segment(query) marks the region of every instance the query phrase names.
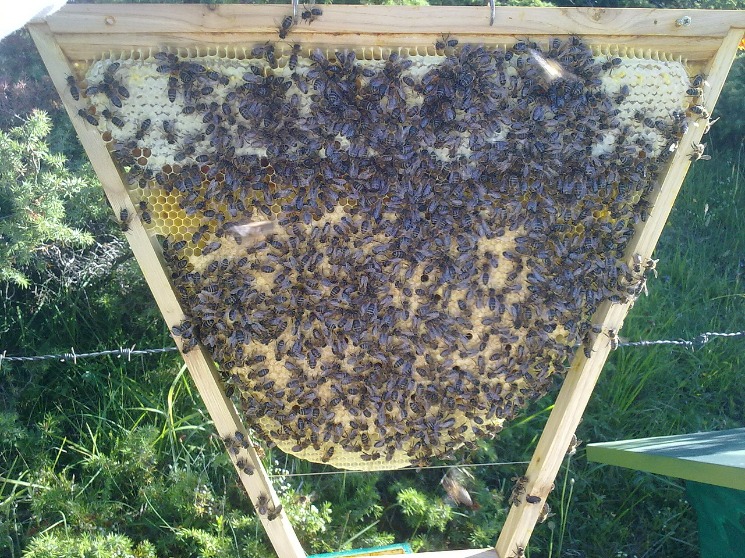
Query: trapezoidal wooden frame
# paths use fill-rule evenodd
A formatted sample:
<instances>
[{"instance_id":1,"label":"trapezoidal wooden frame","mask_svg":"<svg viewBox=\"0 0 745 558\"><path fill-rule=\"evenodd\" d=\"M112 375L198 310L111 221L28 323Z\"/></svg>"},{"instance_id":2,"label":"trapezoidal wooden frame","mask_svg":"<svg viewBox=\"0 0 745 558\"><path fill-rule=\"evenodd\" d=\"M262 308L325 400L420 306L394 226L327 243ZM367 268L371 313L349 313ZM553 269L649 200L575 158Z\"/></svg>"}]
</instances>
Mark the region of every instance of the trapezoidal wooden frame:
<instances>
[{"instance_id":1,"label":"trapezoidal wooden frame","mask_svg":"<svg viewBox=\"0 0 745 558\"><path fill-rule=\"evenodd\" d=\"M330 45L336 48L376 45L383 46L431 46L443 33L456 35L462 42L512 43L517 36L539 40L576 34L590 45L611 43L643 53L662 51L684 59L692 70L705 73L710 86L703 105L711 113L745 31L745 13L730 11L581 8L498 8L494 26L489 25L489 7L413 7L328 5L314 25L293 27L293 38L305 45ZM289 11L289 5L82 5L67 6L47 19L31 21L29 29L112 207L126 209L134 217L126 236L168 326L175 326L185 318L169 278L159 243L146 231L129 197L125 182L96 130L77 117L77 105L65 83L76 67L107 54L159 47L248 45L277 40L277 25ZM546 499L611 348L609 341L596 335L589 358L577 351L527 471L526 492ZM690 163L691 145L702 140L704 126L690 126L672 159L667 173L651 192L649 218L637 228L626 254L651 257ZM233 405L220 387L219 375L209 354L200 347L182 355L219 433L224 436L246 431ZM540 506L521 504L512 507L495 548L424 553L420 556L459 558L516 557L527 544L540 512ZM284 512L275 521L259 515L279 558L301 558L307 556ZM248 449L256 474L239 476L253 503L262 494L268 495L273 505L279 502L269 477L253 447ZM602 325L604 331L620 329L631 304L603 303L594 316L593 323Z\"/></svg>"}]
</instances>

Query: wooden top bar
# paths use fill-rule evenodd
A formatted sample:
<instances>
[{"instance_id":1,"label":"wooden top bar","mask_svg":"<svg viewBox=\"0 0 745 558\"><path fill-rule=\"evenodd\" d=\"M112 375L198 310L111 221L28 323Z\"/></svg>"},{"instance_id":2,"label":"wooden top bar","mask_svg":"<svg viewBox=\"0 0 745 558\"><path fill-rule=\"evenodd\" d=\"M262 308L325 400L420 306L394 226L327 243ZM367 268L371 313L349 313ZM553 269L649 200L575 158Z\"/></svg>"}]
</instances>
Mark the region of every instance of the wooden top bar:
<instances>
[{"instance_id":1,"label":"wooden top bar","mask_svg":"<svg viewBox=\"0 0 745 558\"><path fill-rule=\"evenodd\" d=\"M489 7L328 5L323 7L324 14L309 26L301 22L293 27L286 41L325 44L336 47L373 46L407 46L432 45L435 37L447 32L466 42L513 42L515 37L539 38L574 34L581 35L589 44L614 44L646 51L661 50L693 61L710 59L723 38L731 28L745 28L745 11L580 8L540 8L498 7L494 26L489 26ZM45 19L66 55L73 61L92 60L109 51L117 52L151 47L205 45L219 46L236 45L250 46L263 41L278 40L277 31L282 18L291 13L291 5L182 5L130 4L96 5L68 5ZM690 25L675 24L686 15L690 20Z\"/></svg>"},{"instance_id":2,"label":"wooden top bar","mask_svg":"<svg viewBox=\"0 0 745 558\"><path fill-rule=\"evenodd\" d=\"M745 427L732 430L648 438L592 444L587 445L587 460L608 464L714 485L736 489L745 490Z\"/></svg>"}]
</instances>

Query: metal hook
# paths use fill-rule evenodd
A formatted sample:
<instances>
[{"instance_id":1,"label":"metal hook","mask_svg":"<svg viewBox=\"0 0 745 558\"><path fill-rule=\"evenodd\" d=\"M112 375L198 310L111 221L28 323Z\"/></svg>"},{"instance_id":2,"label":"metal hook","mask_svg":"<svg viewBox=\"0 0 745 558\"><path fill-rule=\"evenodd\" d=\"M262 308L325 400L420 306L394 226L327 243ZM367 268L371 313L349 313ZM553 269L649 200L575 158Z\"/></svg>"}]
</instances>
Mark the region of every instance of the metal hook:
<instances>
[{"instance_id":1,"label":"metal hook","mask_svg":"<svg viewBox=\"0 0 745 558\"><path fill-rule=\"evenodd\" d=\"M297 22L297 20L298 4L299 0L292 0L293 16L293 22Z\"/></svg>"},{"instance_id":2,"label":"metal hook","mask_svg":"<svg viewBox=\"0 0 745 558\"><path fill-rule=\"evenodd\" d=\"M496 0L489 0L490 12L491 10L490 17L490 26L493 26L495 21L496 15Z\"/></svg>"}]
</instances>

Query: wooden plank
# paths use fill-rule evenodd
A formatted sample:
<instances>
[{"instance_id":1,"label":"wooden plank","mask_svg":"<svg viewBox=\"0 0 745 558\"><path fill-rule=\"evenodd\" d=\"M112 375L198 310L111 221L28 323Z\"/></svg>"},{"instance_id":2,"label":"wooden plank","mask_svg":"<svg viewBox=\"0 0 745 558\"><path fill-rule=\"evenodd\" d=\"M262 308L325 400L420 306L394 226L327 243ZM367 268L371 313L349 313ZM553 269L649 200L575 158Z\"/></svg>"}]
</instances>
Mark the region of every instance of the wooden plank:
<instances>
[{"instance_id":1,"label":"wooden plank","mask_svg":"<svg viewBox=\"0 0 745 558\"><path fill-rule=\"evenodd\" d=\"M511 35L579 34L584 37L592 35L616 35L637 36L675 35L682 37L723 37L730 27L745 27L745 13L741 11L709 10L610 9L602 8L546 8L498 7L495 25L489 26L489 7L333 5L325 5L323 15L309 27L325 33L375 34L379 33L438 34L445 32L456 34L481 33ZM172 33L240 33L248 29L270 32L276 31L283 17L291 13L290 5L250 5L225 4L172 6L168 5L117 4L105 5L82 4L66 6L46 19L52 32L57 35L71 32L91 34ZM692 18L689 26L678 26L675 21L686 16Z\"/></svg>"},{"instance_id":2,"label":"wooden plank","mask_svg":"<svg viewBox=\"0 0 745 558\"><path fill-rule=\"evenodd\" d=\"M443 32L454 34L464 42L487 43L513 42L516 36L529 36L537 41L556 35L579 34L589 44L616 44L623 48L634 48L646 53L651 49L672 53L694 61L711 59L721 39L731 27L745 27L745 13L736 11L572 8L535 8L499 7L497 21L493 27L488 26L488 9L479 7L345 6L324 6L324 15L311 25L297 24L290 33L290 38L312 45L330 45L339 48L375 45L388 46L431 46ZM277 39L278 24L289 11L288 5L185 5L176 10L167 5L98 5L85 4L66 6L47 20L65 54L72 61L92 60L109 51L120 52L167 45L202 44L215 46L236 45L251 45ZM674 23L686 15L693 21L690 26L678 26Z\"/></svg>"},{"instance_id":3,"label":"wooden plank","mask_svg":"<svg viewBox=\"0 0 745 558\"><path fill-rule=\"evenodd\" d=\"M527 470L526 494L539 496L543 502L551 489L573 435L585 410L591 394L610 351L610 340L605 334L598 334L592 344L590 358L577 351ZM648 220L639 226L627 250L628 261L636 252L644 258L650 257L666 222L690 163L691 144L700 142L705 130L703 126L691 126L680 142L681 146L673 157L666 175L649 197L651 204ZM523 503L511 508L496 546L497 555L503 558L512 555L518 547L526 547L542 506ZM727 34L709 67L708 76L710 87L706 96L706 107L711 109L717 100L743 34L742 30L734 29ZM602 332L619 331L632 304L602 303L592 320L593 324L602 324Z\"/></svg>"},{"instance_id":4,"label":"wooden plank","mask_svg":"<svg viewBox=\"0 0 745 558\"><path fill-rule=\"evenodd\" d=\"M745 491L745 428L740 428L717 432L708 432L591 444L587 446L587 460L663 475Z\"/></svg>"},{"instance_id":5,"label":"wooden plank","mask_svg":"<svg viewBox=\"0 0 745 558\"><path fill-rule=\"evenodd\" d=\"M215 49L224 49L228 47L251 50L252 46L278 40L276 32L260 32L195 34L183 33L161 33L157 34L137 33L125 35L85 34L65 34L58 37L59 45L70 61L99 60L104 52L118 58L122 53L139 52L147 53L149 49L160 49L165 46L202 45ZM652 52L670 53L694 63L711 59L722 40L715 37L686 38L683 42L679 37L656 37L653 41L643 36L610 36L606 38L597 36L582 37L587 44L610 49L615 52L619 49L632 49L639 55L646 55ZM376 46L391 47L427 48L434 54L434 43L442 34L377 34L321 33L318 29L302 28L287 37L311 48L317 47L338 49ZM459 34L460 42L491 45L514 43L515 35ZM530 39L547 42L551 35L532 35Z\"/></svg>"},{"instance_id":6,"label":"wooden plank","mask_svg":"<svg viewBox=\"0 0 745 558\"><path fill-rule=\"evenodd\" d=\"M125 234L159 308L170 328L183 320L184 314L168 279L159 244L148 235L127 193L125 184L97 130L90 126L77 116L77 105L66 86L66 78L72 71L47 24L29 24L29 29L53 82L59 93L72 122L110 203L116 212L121 208L127 209L132 217L129 230ZM237 431L247 435L234 407L224 394L220 386L219 375L210 356L200 347L182 355L217 430L223 436L233 436ZM302 558L306 556L286 515L282 513L277 519L270 522L265 514L259 516L279 557ZM250 448L244 452L255 468L254 475L238 474L252 502L256 502L262 493L270 498L270 506L278 505L279 501L264 467L254 449ZM181 350L181 339L176 336L175 341ZM231 454L235 464L236 456Z\"/></svg>"}]
</instances>

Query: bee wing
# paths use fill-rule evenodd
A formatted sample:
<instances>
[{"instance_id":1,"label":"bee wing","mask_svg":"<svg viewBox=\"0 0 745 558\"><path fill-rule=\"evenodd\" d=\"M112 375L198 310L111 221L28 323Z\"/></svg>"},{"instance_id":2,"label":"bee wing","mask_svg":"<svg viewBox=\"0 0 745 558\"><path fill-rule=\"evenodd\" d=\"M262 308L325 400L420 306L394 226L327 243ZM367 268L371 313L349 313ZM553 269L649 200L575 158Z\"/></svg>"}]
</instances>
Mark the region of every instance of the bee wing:
<instances>
[{"instance_id":1,"label":"bee wing","mask_svg":"<svg viewBox=\"0 0 745 558\"><path fill-rule=\"evenodd\" d=\"M562 77L569 79L577 79L577 77L563 68L556 60L548 60L535 50L529 48L529 51L532 57L538 64L540 66L549 82Z\"/></svg>"},{"instance_id":2,"label":"bee wing","mask_svg":"<svg viewBox=\"0 0 745 558\"><path fill-rule=\"evenodd\" d=\"M275 231L276 227L276 221L260 221L243 224L235 224L228 227L232 234L241 238L256 238L268 235Z\"/></svg>"}]
</instances>

